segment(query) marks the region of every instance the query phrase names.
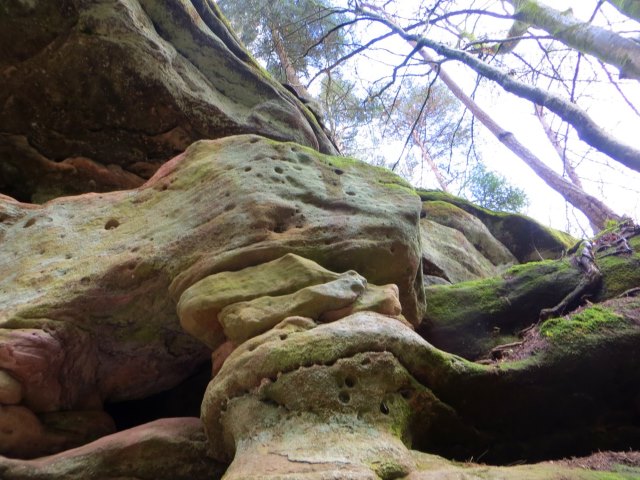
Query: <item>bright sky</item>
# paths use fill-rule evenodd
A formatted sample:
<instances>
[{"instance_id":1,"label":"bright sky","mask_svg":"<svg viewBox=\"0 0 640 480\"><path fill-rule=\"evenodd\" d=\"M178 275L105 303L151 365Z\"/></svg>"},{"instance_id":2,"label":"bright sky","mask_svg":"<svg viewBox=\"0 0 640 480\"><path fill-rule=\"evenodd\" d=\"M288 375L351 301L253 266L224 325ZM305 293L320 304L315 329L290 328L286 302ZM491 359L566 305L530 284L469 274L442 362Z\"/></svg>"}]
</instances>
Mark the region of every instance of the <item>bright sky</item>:
<instances>
[{"instance_id":1,"label":"bright sky","mask_svg":"<svg viewBox=\"0 0 640 480\"><path fill-rule=\"evenodd\" d=\"M547 186L523 162L504 147L483 128L484 127L477 125L482 157L487 166L505 176L513 183L526 191L531 202L527 213L542 222L564 230L570 230L575 235L582 236L582 229L588 230L588 224L580 213L567 206L561 196ZM549 165L560 172L561 168L560 160L545 136L529 102L495 88L481 90L475 100L503 126L513 132L518 139ZM581 162L577 172L583 179L585 190L602 199L619 214L626 214L640 221L640 175L600 155L590 155L591 160ZM590 88L590 97L580 98L579 103L599 124L619 139L640 148L640 118L627 107L618 93L609 85ZM572 5L574 15L585 20L589 18L596 4L596 0L544 2L562 11ZM477 77L464 67L449 61L445 66L469 94ZM624 79L620 83L631 101L640 109L640 82ZM368 73L373 79L385 73L382 65L374 63L358 67L359 74ZM418 2L406 0L394 3L409 11ZM609 19L616 19L616 11L605 3L603 10ZM521 42L517 51L525 55L529 47L538 48L532 43ZM473 8L480 8L487 4L496 4L491 0L473 2ZM389 155L397 159L398 144L389 146ZM392 48L405 52L407 47L398 43ZM626 28L640 31L640 27L636 22ZM461 8L470 8L470 1L461 2ZM505 22L500 22L496 28L500 29Z\"/></svg>"}]
</instances>

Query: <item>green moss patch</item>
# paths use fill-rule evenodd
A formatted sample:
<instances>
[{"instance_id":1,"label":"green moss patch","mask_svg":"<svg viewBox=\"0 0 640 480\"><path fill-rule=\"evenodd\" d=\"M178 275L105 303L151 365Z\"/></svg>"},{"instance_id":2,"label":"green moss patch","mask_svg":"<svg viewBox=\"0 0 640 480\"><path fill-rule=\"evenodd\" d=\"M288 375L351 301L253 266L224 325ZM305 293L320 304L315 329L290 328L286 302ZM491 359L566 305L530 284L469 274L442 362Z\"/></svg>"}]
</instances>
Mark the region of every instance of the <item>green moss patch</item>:
<instances>
[{"instance_id":1,"label":"green moss patch","mask_svg":"<svg viewBox=\"0 0 640 480\"><path fill-rule=\"evenodd\" d=\"M427 309L421 333L430 343L446 351L471 359L475 359L487 354L490 349L498 345L514 341L517 332L537 321L541 309L555 306L579 284L582 274L568 259L526 263L512 267L499 277L463 282L452 285L437 285L426 287Z\"/></svg>"},{"instance_id":2,"label":"green moss patch","mask_svg":"<svg viewBox=\"0 0 640 480\"><path fill-rule=\"evenodd\" d=\"M600 257L596 256L596 261L603 275L603 285L601 290L597 297L599 301L612 298L632 288L640 287L640 236L629 238L629 245L633 249L633 253L626 253L610 255Z\"/></svg>"},{"instance_id":3,"label":"green moss patch","mask_svg":"<svg viewBox=\"0 0 640 480\"><path fill-rule=\"evenodd\" d=\"M628 322L623 316L608 308L600 305L596 305L583 310L570 317L564 317L551 319L545 322L540 329L543 336L553 341L569 341L590 335L602 333L610 330L620 324Z\"/></svg>"}]
</instances>

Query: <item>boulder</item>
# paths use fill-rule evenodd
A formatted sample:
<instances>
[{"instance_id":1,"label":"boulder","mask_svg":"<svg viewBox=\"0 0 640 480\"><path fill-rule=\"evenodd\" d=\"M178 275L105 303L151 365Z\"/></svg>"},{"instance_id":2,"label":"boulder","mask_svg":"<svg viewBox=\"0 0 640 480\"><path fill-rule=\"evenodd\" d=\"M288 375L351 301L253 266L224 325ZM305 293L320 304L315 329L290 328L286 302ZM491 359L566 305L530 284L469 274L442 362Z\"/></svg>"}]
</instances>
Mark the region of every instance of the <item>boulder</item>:
<instances>
[{"instance_id":1,"label":"boulder","mask_svg":"<svg viewBox=\"0 0 640 480\"><path fill-rule=\"evenodd\" d=\"M0 456L0 477L4 480L59 480L85 480L89 478L110 479L146 479L169 478L176 480L212 480L221 478L227 466L206 458L206 441L200 420L196 418L172 418L160 420L104 437L89 444L54 455L29 461L11 460Z\"/></svg>"},{"instance_id":2,"label":"boulder","mask_svg":"<svg viewBox=\"0 0 640 480\"><path fill-rule=\"evenodd\" d=\"M22 201L41 202L64 195L135 188L143 184L162 164L184 150L196 140L218 138L235 134L253 133L284 141L293 141L327 153L335 153L335 149L322 130L314 116L299 100L265 72L238 42L213 2L169 0L51 0L32 2L10 0L3 3L0 19L0 71L3 79L0 94L0 191Z\"/></svg>"},{"instance_id":3,"label":"boulder","mask_svg":"<svg viewBox=\"0 0 640 480\"><path fill-rule=\"evenodd\" d=\"M202 406L202 416L209 441L210 454L219 461L233 461L227 473L230 478L251 478L259 474L261 465L272 465L274 474L284 468L287 473L323 470L325 477L344 469L356 478L370 478L373 473L381 477L406 475L415 467L407 447L414 436L435 437L441 442L474 437L477 433L461 425L454 411L444 404L423 384L436 385L475 369L473 365L434 349L403 323L390 317L371 312L360 312L327 324L318 324L308 318L290 317L271 330L242 344L233 352L208 386ZM321 464L310 471L306 464Z\"/></svg>"},{"instance_id":4,"label":"boulder","mask_svg":"<svg viewBox=\"0 0 640 480\"><path fill-rule=\"evenodd\" d=\"M420 190L419 193L424 205L423 216L427 219L458 230L494 265L502 265L511 263L511 255L520 263L558 258L578 241L566 233L544 226L526 215L492 211L481 207L466 200L441 191ZM469 220L470 214L485 226L486 230L481 227L477 221ZM465 216L460 210L469 214Z\"/></svg>"},{"instance_id":5,"label":"boulder","mask_svg":"<svg viewBox=\"0 0 640 480\"><path fill-rule=\"evenodd\" d=\"M279 474L311 479L334 474L342 466L356 478L402 478L420 470L410 449L442 454L448 458L466 459L482 455L490 462L504 463L522 458L531 462L567 451L588 452L597 449L624 449L640 439L637 409L640 358L636 347L640 334L639 299L614 300L577 312L566 318L549 320L536 330L523 349L485 366L438 350L398 320L372 312L360 312L324 325L302 317L289 317L269 331L243 343L229 357L208 386L201 410L211 456L220 462L232 462L226 474L231 478L277 478ZM497 470L494 478L511 478L509 470ZM426 468L425 478L434 473Z\"/></svg>"},{"instance_id":6,"label":"boulder","mask_svg":"<svg viewBox=\"0 0 640 480\"><path fill-rule=\"evenodd\" d=\"M222 335L237 345L272 328L286 318L293 316L303 316L318 320L336 320L360 310L368 310L398 316L401 312L397 287L391 284L385 288L367 284L367 280L354 271L338 274L325 269L316 263L293 254L287 254L279 259L237 271L214 274L199 281L184 292L178 304L178 314L184 329L214 350L220 346Z\"/></svg>"},{"instance_id":7,"label":"boulder","mask_svg":"<svg viewBox=\"0 0 640 480\"><path fill-rule=\"evenodd\" d=\"M454 283L482 278L492 277L498 274L499 268L482 255L464 235L464 234L457 230L426 219L421 218L421 235L423 254L423 272L425 276L437 277L448 283ZM433 279L428 282L433 284Z\"/></svg>"},{"instance_id":8,"label":"boulder","mask_svg":"<svg viewBox=\"0 0 640 480\"><path fill-rule=\"evenodd\" d=\"M164 166L142 187L127 191L59 198L40 206L22 203L0 196L0 241L2 245L0 289L0 369L21 385L21 404L41 417L49 412L101 410L103 403L142 398L177 385L197 369L226 338L203 345L181 329L175 305L188 288L209 276L264 264L290 253L303 256L334 272L357 271L362 280L379 285L396 284L405 317L415 325L421 320L423 305L418 224L420 201L411 188L390 172L353 160L323 155L309 148L248 135L199 142ZM301 275L291 271L292 293L309 285ZM8 403L14 404L18 389L12 381L10 389ZM52 452L62 444L56 441L50 444ZM327 270L327 280L338 278Z\"/></svg>"},{"instance_id":9,"label":"boulder","mask_svg":"<svg viewBox=\"0 0 640 480\"><path fill-rule=\"evenodd\" d=\"M609 243L600 239L594 239L594 262L598 275L595 282L586 281L587 276L582 261L582 250L560 259L534 262L514 266L494 277L461 282L453 285L439 284L428 285L425 289L427 304L424 320L419 329L420 333L437 347L470 359L477 359L489 356L494 347L520 341L519 333L552 313L556 316L569 312L588 299L600 301L611 299L637 287L640 283L640 229L628 229L627 238L617 233L615 227L607 235L617 238L618 242Z\"/></svg>"},{"instance_id":10,"label":"boulder","mask_svg":"<svg viewBox=\"0 0 640 480\"><path fill-rule=\"evenodd\" d=\"M360 432L345 432L346 437L312 437L325 447L332 439L335 463L328 462L325 456L319 458L317 444L297 445L294 453L287 451L289 457L278 456L280 444L262 445L255 455L245 456L246 463L232 468L206 457L206 440L201 421L196 418L171 418L157 421L105 437L87 445L45 458L26 461L18 461L0 457L0 474L4 480L84 480L89 477L110 480L171 478L177 480L217 480L224 478L254 478L274 480L278 478L315 479L328 477L366 479L391 478L401 473L407 480L440 480L444 478L463 478L467 480L539 480L557 477L569 480L606 480L612 478L634 478L640 475L640 456L635 452L599 452L588 457L526 465L499 467L470 462L452 462L442 457L413 450L405 453L396 438L396 449L376 451L374 445L381 443L381 439L359 437ZM371 443L370 453L379 455L371 458L370 466L356 466L347 461L353 452L367 443ZM391 452L397 455L402 454L402 462L386 460ZM287 440L305 440L306 434L290 435ZM262 404L258 404L257 409L267 408ZM390 441L388 434L384 439Z\"/></svg>"}]
</instances>

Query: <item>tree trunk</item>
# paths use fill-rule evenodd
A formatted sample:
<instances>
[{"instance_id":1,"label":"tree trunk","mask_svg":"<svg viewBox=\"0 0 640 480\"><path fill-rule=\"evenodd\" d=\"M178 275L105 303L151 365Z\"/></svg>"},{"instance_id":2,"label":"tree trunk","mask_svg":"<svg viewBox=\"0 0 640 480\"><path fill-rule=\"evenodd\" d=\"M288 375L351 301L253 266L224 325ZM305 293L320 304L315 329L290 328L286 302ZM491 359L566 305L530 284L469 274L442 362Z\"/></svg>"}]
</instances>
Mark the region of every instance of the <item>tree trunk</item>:
<instances>
[{"instance_id":1,"label":"tree trunk","mask_svg":"<svg viewBox=\"0 0 640 480\"><path fill-rule=\"evenodd\" d=\"M397 32L401 34L406 41L418 42L422 46L426 46L447 58L461 61L481 75L499 84L503 89L520 97L547 108L572 126L578 134L581 140L629 168L640 172L640 150L622 142L611 135L596 123L586 112L576 105L551 92L518 81L510 76L504 71L494 67L465 52L447 46L424 37L419 37L400 31L398 26L394 26ZM387 25L391 26L390 22L386 21Z\"/></svg>"},{"instance_id":2,"label":"tree trunk","mask_svg":"<svg viewBox=\"0 0 640 480\"><path fill-rule=\"evenodd\" d=\"M270 31L274 46L275 52L279 60L284 72L286 80L291 87L293 88L300 98L309 99L313 98L301 81L286 51L281 33L275 25L270 25Z\"/></svg>"},{"instance_id":3,"label":"tree trunk","mask_svg":"<svg viewBox=\"0 0 640 480\"><path fill-rule=\"evenodd\" d=\"M541 5L535 0L508 0L515 9L514 17L518 20L530 24L547 32L559 41L581 52L595 56L604 62L616 66L620 71L620 77L640 80L640 44L610 31L578 20L570 14L561 12L550 7ZM617 1L616 4L631 6L629 2ZM637 9L638 2L633 2Z\"/></svg>"},{"instance_id":4,"label":"tree trunk","mask_svg":"<svg viewBox=\"0 0 640 480\"><path fill-rule=\"evenodd\" d=\"M581 180L574 167L568 159L565 152L560 144L557 134L554 132L544 116L544 108L539 105L534 105L535 113L546 135L559 157L563 165L563 168L569 178L573 184L582 189L583 187Z\"/></svg>"},{"instance_id":5,"label":"tree trunk","mask_svg":"<svg viewBox=\"0 0 640 480\"><path fill-rule=\"evenodd\" d=\"M631 18L635 20L640 22L640 0L605 0L612 5L622 13Z\"/></svg>"},{"instance_id":6,"label":"tree trunk","mask_svg":"<svg viewBox=\"0 0 640 480\"><path fill-rule=\"evenodd\" d=\"M414 130L411 135L414 143L420 150L421 154L421 159L426 162L433 173L441 189L446 192L449 192L446 181L445 180L437 165L435 163L428 150L428 149L424 143L420 138L417 132Z\"/></svg>"}]
</instances>

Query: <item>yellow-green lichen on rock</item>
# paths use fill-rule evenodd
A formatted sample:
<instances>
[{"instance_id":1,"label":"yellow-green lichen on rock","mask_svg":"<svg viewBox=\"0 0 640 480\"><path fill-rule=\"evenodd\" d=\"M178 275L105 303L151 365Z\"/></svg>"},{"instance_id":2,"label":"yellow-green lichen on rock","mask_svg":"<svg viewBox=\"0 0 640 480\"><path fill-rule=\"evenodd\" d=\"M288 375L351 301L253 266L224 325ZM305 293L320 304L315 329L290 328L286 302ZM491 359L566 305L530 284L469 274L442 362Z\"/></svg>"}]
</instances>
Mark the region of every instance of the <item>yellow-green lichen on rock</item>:
<instances>
[{"instance_id":1,"label":"yellow-green lichen on rock","mask_svg":"<svg viewBox=\"0 0 640 480\"><path fill-rule=\"evenodd\" d=\"M201 280L222 272L236 272L275 260L291 253L312 260L331 272L355 271L372 286L368 294L358 296L355 303L334 305L333 318L370 306L395 314L401 311L412 324L419 323L424 305L420 265L419 200L412 190L389 188L390 182L380 183L380 172L352 159L339 170L329 164L335 159L298 145L248 135L198 142L165 165L140 189L57 198L41 206L25 204L0 196L6 220L2 222L0 337L0 349L9 353L0 357L0 369L22 384L22 402L38 413L62 410L75 411L85 409L90 398L91 408L101 408L102 403L145 397L177 385L208 359L212 352L181 328L175 306L184 292ZM304 287L304 275L291 271L291 291L271 294L293 293ZM206 341L214 349L226 339L220 328L217 337ZM15 360L23 348L32 352L26 361ZM333 272L320 284L336 279ZM255 293L235 301L252 299ZM50 452L61 444L53 442Z\"/></svg>"}]
</instances>

